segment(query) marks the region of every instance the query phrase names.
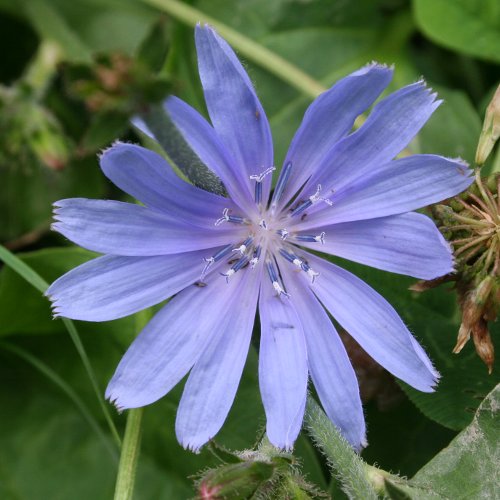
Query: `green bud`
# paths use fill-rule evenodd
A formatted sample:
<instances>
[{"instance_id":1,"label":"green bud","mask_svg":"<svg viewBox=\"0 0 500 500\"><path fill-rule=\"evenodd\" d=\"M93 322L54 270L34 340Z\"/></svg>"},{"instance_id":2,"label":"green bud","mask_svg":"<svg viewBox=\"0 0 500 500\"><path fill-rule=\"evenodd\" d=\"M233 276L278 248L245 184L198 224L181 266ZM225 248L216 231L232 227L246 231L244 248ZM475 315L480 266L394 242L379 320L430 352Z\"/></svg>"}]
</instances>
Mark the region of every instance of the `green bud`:
<instances>
[{"instance_id":1,"label":"green bud","mask_svg":"<svg viewBox=\"0 0 500 500\"><path fill-rule=\"evenodd\" d=\"M254 461L255 462L248 461L236 464L225 465L213 470L208 471L198 484L198 498L206 500L212 500L242 498L248 498L252 496L262 484L266 482L272 477L275 470L275 466L269 463Z\"/></svg>"},{"instance_id":2,"label":"green bud","mask_svg":"<svg viewBox=\"0 0 500 500\"><path fill-rule=\"evenodd\" d=\"M479 140L475 160L478 165L482 165L488 157L496 142L500 136L500 84L487 108L481 134Z\"/></svg>"},{"instance_id":3,"label":"green bud","mask_svg":"<svg viewBox=\"0 0 500 500\"><path fill-rule=\"evenodd\" d=\"M70 154L67 140L63 134L62 130L57 122L50 114L40 107L34 106L30 117L31 121L27 136L29 147L40 161L47 166L55 170L60 170L68 163Z\"/></svg>"}]
</instances>

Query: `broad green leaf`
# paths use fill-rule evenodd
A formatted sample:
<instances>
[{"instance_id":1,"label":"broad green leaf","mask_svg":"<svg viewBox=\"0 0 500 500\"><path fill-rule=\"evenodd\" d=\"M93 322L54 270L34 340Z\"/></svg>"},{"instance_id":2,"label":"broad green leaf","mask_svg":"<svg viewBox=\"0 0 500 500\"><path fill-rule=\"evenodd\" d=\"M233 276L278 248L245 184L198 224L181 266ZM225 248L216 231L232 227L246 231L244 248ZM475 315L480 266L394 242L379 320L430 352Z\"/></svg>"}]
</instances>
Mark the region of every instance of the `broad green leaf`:
<instances>
[{"instance_id":1,"label":"broad green leaf","mask_svg":"<svg viewBox=\"0 0 500 500\"><path fill-rule=\"evenodd\" d=\"M437 43L469 55L493 61L500 62L500 53L498 49L500 45L500 5L497 0L414 0L413 3L416 20L423 33Z\"/></svg>"},{"instance_id":2,"label":"broad green leaf","mask_svg":"<svg viewBox=\"0 0 500 500\"><path fill-rule=\"evenodd\" d=\"M2 403L8 409L0 414L0 496L8 500L48 498L59 500L73 499L78 500L97 499L106 500L112 496L117 463L111 458L103 444L89 426L71 400L37 372L30 365L18 362L18 358L12 358L2 352L3 362L0 371L2 378L16 376L16 385L3 384L0 392ZM192 494L189 481L160 466L149 453L145 452L142 457L138 473L137 498L153 498L157 499L188 498ZM53 351L46 361L54 363L56 355L64 358L65 369L62 375L72 383L75 375L70 363L75 363L75 356L53 337L47 344L45 349L36 349L47 357L48 348Z\"/></svg>"},{"instance_id":3,"label":"broad green leaf","mask_svg":"<svg viewBox=\"0 0 500 500\"><path fill-rule=\"evenodd\" d=\"M499 417L500 403L500 385L497 385L488 395L481 404L470 425L466 428L440 453L417 473L410 482L411 485L422 489L421 496L415 497L420 499L429 498L451 498L455 500L478 499L490 499L497 498L498 492L498 473L500 462L500 448L498 444L498 440L500 433L500 421ZM437 495L426 495L425 490L433 490Z\"/></svg>"},{"instance_id":4,"label":"broad green leaf","mask_svg":"<svg viewBox=\"0 0 500 500\"><path fill-rule=\"evenodd\" d=\"M91 53L89 48L82 40L77 32L71 28L52 2L41 0L32 0L23 2L25 13L28 19L34 26L40 37L57 42L64 52L65 58L72 61L90 63L91 61Z\"/></svg>"},{"instance_id":5,"label":"broad green leaf","mask_svg":"<svg viewBox=\"0 0 500 500\"><path fill-rule=\"evenodd\" d=\"M418 153L434 153L454 158L459 157L473 164L478 140L481 129L481 121L479 115L472 105L468 97L462 91L455 91L438 86L433 89L438 92L438 97L444 101L421 131L416 140Z\"/></svg>"},{"instance_id":6,"label":"broad green leaf","mask_svg":"<svg viewBox=\"0 0 500 500\"><path fill-rule=\"evenodd\" d=\"M449 443L457 433L445 428L427 417L420 411L416 410L415 406L404 394L395 392L400 388L396 386L392 401L389 408L379 407L374 401L364 405L365 417L368 429L368 445L362 452L363 459L367 462L388 471L392 471L406 477L411 477L436 454Z\"/></svg>"},{"instance_id":7,"label":"broad green leaf","mask_svg":"<svg viewBox=\"0 0 500 500\"><path fill-rule=\"evenodd\" d=\"M108 51L120 51L132 54L147 34L156 17L154 12L136 0L77 0L70 2L62 0L25 0L26 16L36 27L41 36L51 39L59 43L66 52L66 58L74 62L90 62L92 53Z\"/></svg>"}]
</instances>

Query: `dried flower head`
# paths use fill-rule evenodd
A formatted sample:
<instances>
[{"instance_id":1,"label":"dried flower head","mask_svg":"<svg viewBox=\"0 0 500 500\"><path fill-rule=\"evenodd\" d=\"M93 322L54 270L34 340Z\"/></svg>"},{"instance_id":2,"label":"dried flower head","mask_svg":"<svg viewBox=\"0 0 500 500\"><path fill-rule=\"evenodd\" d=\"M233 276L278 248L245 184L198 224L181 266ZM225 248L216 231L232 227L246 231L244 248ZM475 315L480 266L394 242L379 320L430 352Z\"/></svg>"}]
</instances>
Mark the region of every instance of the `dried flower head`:
<instances>
[{"instance_id":1,"label":"dried flower head","mask_svg":"<svg viewBox=\"0 0 500 500\"><path fill-rule=\"evenodd\" d=\"M453 353L459 353L472 336L478 354L485 363L491 373L494 360L494 349L487 326L488 322L496 320L499 304L500 238L500 201L498 197L498 190L500 183L500 176L494 176L486 184L477 170L475 184L464 195L455 198L447 205L434 206L434 215L442 224L441 229L453 245L457 272L448 278L456 282L456 288L462 313L462 321ZM432 285L419 284L420 289Z\"/></svg>"}]
</instances>

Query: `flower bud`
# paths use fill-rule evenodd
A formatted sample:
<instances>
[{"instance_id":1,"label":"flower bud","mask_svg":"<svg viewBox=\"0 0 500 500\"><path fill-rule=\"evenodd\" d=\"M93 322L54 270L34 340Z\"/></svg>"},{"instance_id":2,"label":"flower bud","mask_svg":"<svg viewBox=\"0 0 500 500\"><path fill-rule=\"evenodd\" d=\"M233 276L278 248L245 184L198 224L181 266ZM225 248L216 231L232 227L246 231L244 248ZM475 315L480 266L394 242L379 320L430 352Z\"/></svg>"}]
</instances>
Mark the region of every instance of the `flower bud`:
<instances>
[{"instance_id":1,"label":"flower bud","mask_svg":"<svg viewBox=\"0 0 500 500\"><path fill-rule=\"evenodd\" d=\"M237 464L230 464L208 471L198 484L198 498L205 500L213 500L239 498L248 498L253 496L257 489L271 478L275 470L274 464L257 461L245 461Z\"/></svg>"},{"instance_id":2,"label":"flower bud","mask_svg":"<svg viewBox=\"0 0 500 500\"><path fill-rule=\"evenodd\" d=\"M477 164L481 165L485 162L499 137L500 137L500 84L487 108L484 121L477 148L475 160Z\"/></svg>"},{"instance_id":3,"label":"flower bud","mask_svg":"<svg viewBox=\"0 0 500 500\"><path fill-rule=\"evenodd\" d=\"M488 332L487 321L481 320L475 324L472 330L472 336L477 353L486 365L490 374L492 373L494 360L494 348L489 331Z\"/></svg>"},{"instance_id":4,"label":"flower bud","mask_svg":"<svg viewBox=\"0 0 500 500\"><path fill-rule=\"evenodd\" d=\"M38 119L37 123L28 139L29 146L37 158L44 164L50 168L55 170L59 170L65 167L69 160L70 153L68 143L62 131L57 122L52 117L41 110Z\"/></svg>"},{"instance_id":5,"label":"flower bud","mask_svg":"<svg viewBox=\"0 0 500 500\"><path fill-rule=\"evenodd\" d=\"M470 328L482 318L490 295L494 285L495 281L494 277L487 275L480 283L469 295L465 301L464 305L462 322Z\"/></svg>"}]
</instances>

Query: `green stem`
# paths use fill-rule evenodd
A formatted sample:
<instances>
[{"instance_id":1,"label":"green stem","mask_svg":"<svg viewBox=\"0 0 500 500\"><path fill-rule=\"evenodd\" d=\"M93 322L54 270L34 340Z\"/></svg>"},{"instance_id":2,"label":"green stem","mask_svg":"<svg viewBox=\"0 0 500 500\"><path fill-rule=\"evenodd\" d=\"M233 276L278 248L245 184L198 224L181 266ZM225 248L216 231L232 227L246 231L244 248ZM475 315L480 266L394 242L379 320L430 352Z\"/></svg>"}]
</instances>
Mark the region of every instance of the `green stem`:
<instances>
[{"instance_id":1,"label":"green stem","mask_svg":"<svg viewBox=\"0 0 500 500\"><path fill-rule=\"evenodd\" d=\"M116 480L114 500L131 500L133 496L138 459L140 453L141 441L141 427L144 408L128 409L126 428L121 453L118 472ZM150 320L152 316L152 309L147 309L136 313L135 318L136 327L137 331L141 331Z\"/></svg>"},{"instance_id":2,"label":"green stem","mask_svg":"<svg viewBox=\"0 0 500 500\"><path fill-rule=\"evenodd\" d=\"M141 0L163 11L182 22L193 27L198 23L207 23L214 27L232 46L248 59L259 65L286 82L307 96L314 98L326 90L322 84L285 59L223 23L205 14L199 10L178 0Z\"/></svg>"},{"instance_id":3,"label":"green stem","mask_svg":"<svg viewBox=\"0 0 500 500\"><path fill-rule=\"evenodd\" d=\"M140 451L141 435L141 425L144 408L137 408L128 411L126 427L122 448L115 490L114 500L131 500L133 496L134 485L135 481L138 459Z\"/></svg>"},{"instance_id":4,"label":"green stem","mask_svg":"<svg viewBox=\"0 0 500 500\"><path fill-rule=\"evenodd\" d=\"M57 43L47 40L40 43L36 56L30 63L22 81L30 87L37 98L42 98L47 88L56 74L57 70L57 66L61 59L62 51Z\"/></svg>"}]
</instances>

